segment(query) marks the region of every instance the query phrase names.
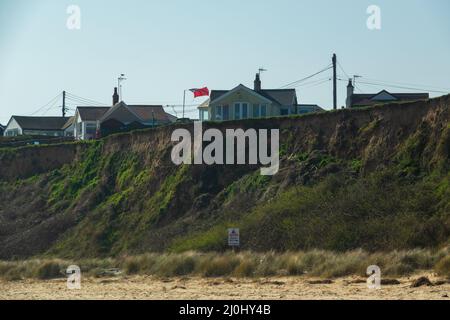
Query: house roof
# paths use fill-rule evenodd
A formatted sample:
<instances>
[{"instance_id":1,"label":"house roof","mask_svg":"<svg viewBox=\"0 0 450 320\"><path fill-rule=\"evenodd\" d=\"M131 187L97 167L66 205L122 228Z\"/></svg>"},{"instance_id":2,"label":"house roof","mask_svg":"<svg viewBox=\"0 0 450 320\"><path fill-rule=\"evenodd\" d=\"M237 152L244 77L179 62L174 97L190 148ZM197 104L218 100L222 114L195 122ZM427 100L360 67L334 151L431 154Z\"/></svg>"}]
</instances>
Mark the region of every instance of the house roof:
<instances>
[{"instance_id":1,"label":"house roof","mask_svg":"<svg viewBox=\"0 0 450 320\"><path fill-rule=\"evenodd\" d=\"M14 119L23 130L44 130L55 131L62 130L63 127L69 119L68 117L39 117L17 116L12 116Z\"/></svg>"},{"instance_id":2,"label":"house roof","mask_svg":"<svg viewBox=\"0 0 450 320\"><path fill-rule=\"evenodd\" d=\"M263 89L263 90L257 92L268 98L281 105L287 106L288 105L292 105L297 103L296 90L294 89L266 89L268 90Z\"/></svg>"},{"instance_id":3,"label":"house roof","mask_svg":"<svg viewBox=\"0 0 450 320\"><path fill-rule=\"evenodd\" d=\"M201 103L198 107L198 109L204 109L208 108L210 103L210 99L205 100L202 104Z\"/></svg>"},{"instance_id":4,"label":"house roof","mask_svg":"<svg viewBox=\"0 0 450 320\"><path fill-rule=\"evenodd\" d=\"M128 122L128 123L136 121L139 122L150 122L154 120L160 122L174 122L176 119L176 117L165 112L162 105L128 105L124 102L121 102L110 108L103 114L100 120L104 121L108 119L115 119L122 122Z\"/></svg>"},{"instance_id":5,"label":"house roof","mask_svg":"<svg viewBox=\"0 0 450 320\"><path fill-rule=\"evenodd\" d=\"M249 88L248 89L262 96L267 99L280 105L294 105L297 103L296 90L294 89L265 89L258 91L253 90ZM235 89L228 90L211 90L210 101L213 102L222 96L231 91Z\"/></svg>"},{"instance_id":6,"label":"house roof","mask_svg":"<svg viewBox=\"0 0 450 320\"><path fill-rule=\"evenodd\" d=\"M316 104L298 104L297 107L306 109L310 110L319 111L323 111L325 110L318 105Z\"/></svg>"},{"instance_id":7,"label":"house roof","mask_svg":"<svg viewBox=\"0 0 450 320\"><path fill-rule=\"evenodd\" d=\"M68 129L69 127L73 125L75 120L75 116L73 116L69 118L62 128L64 130Z\"/></svg>"},{"instance_id":8,"label":"house roof","mask_svg":"<svg viewBox=\"0 0 450 320\"><path fill-rule=\"evenodd\" d=\"M163 122L176 120L176 117L173 116L165 112L162 106L160 105L128 105L128 108L132 110L141 120L146 121L150 121L154 119L157 121L161 121Z\"/></svg>"},{"instance_id":9,"label":"house roof","mask_svg":"<svg viewBox=\"0 0 450 320\"><path fill-rule=\"evenodd\" d=\"M391 93L385 90L379 92L374 94L353 94L351 101L353 106L358 105L368 105L378 103L383 100L374 100L375 97L383 93L390 95L398 101L407 101L424 100L429 99L429 93Z\"/></svg>"},{"instance_id":10,"label":"house roof","mask_svg":"<svg viewBox=\"0 0 450 320\"><path fill-rule=\"evenodd\" d=\"M78 111L79 114L82 121L96 121L101 119L102 117L111 107L88 106L87 106L80 106L82 107L77 107Z\"/></svg>"}]
</instances>

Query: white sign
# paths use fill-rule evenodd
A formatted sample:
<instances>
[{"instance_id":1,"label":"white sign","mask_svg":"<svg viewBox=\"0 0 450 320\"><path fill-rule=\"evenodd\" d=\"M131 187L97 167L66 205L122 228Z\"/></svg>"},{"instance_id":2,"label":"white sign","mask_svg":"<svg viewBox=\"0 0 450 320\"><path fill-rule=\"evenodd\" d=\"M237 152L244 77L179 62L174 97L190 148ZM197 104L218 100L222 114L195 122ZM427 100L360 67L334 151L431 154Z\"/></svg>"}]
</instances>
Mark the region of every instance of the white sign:
<instances>
[{"instance_id":1,"label":"white sign","mask_svg":"<svg viewBox=\"0 0 450 320\"><path fill-rule=\"evenodd\" d=\"M237 247L240 246L240 238L239 229L235 228L231 228L229 229L228 230L228 245L233 247Z\"/></svg>"}]
</instances>

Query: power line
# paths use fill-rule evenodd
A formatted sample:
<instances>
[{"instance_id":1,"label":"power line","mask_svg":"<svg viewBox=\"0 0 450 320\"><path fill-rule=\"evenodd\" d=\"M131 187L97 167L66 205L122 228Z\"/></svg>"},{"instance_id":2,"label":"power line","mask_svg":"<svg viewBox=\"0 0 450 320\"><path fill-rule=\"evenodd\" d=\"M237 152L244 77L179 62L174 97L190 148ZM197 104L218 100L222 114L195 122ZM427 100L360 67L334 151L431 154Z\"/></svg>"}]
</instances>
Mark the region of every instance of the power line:
<instances>
[{"instance_id":1,"label":"power line","mask_svg":"<svg viewBox=\"0 0 450 320\"><path fill-rule=\"evenodd\" d=\"M363 78L373 82L387 83L397 85L415 86L419 87L430 88L438 89L449 90L450 92L450 88L445 87L433 86L421 84L416 84L401 82L397 82L380 80L368 78L365 77ZM438 90L437 92L439 92Z\"/></svg>"},{"instance_id":2,"label":"power line","mask_svg":"<svg viewBox=\"0 0 450 320\"><path fill-rule=\"evenodd\" d=\"M92 104L105 105L105 106L108 104L103 103L90 99L81 97L69 92L67 92L67 95L73 99L71 100L78 100L83 102L84 103L88 102L88 103Z\"/></svg>"},{"instance_id":3,"label":"power line","mask_svg":"<svg viewBox=\"0 0 450 320\"><path fill-rule=\"evenodd\" d=\"M310 88L318 86L328 82L332 80L333 79L329 78L325 80L323 80L321 81L311 85L305 88Z\"/></svg>"},{"instance_id":4,"label":"power line","mask_svg":"<svg viewBox=\"0 0 450 320\"><path fill-rule=\"evenodd\" d=\"M409 90L422 91L426 91L436 93L448 94L450 91L449 92L433 90L417 88L402 86L392 85L385 83L377 83L371 82L359 81L359 83L367 85L377 86L380 87L384 87L397 88ZM344 81L346 80L342 80L340 81Z\"/></svg>"},{"instance_id":5,"label":"power line","mask_svg":"<svg viewBox=\"0 0 450 320\"><path fill-rule=\"evenodd\" d=\"M32 116L38 113L49 105L53 103L60 97L62 93L59 93L57 96L52 99L47 103L45 105L41 107L31 114Z\"/></svg>"},{"instance_id":6,"label":"power line","mask_svg":"<svg viewBox=\"0 0 450 320\"><path fill-rule=\"evenodd\" d=\"M294 88L306 86L313 85L320 82L325 81L323 80L331 81L331 78L330 77L327 77L323 78L309 82L303 83L293 87Z\"/></svg>"},{"instance_id":7,"label":"power line","mask_svg":"<svg viewBox=\"0 0 450 320\"><path fill-rule=\"evenodd\" d=\"M332 68L331 64L330 66L329 64L327 67L311 75L304 78L290 83L284 86L280 87L280 89L283 89L291 86L296 85L302 82L314 77L315 76L324 72Z\"/></svg>"}]
</instances>

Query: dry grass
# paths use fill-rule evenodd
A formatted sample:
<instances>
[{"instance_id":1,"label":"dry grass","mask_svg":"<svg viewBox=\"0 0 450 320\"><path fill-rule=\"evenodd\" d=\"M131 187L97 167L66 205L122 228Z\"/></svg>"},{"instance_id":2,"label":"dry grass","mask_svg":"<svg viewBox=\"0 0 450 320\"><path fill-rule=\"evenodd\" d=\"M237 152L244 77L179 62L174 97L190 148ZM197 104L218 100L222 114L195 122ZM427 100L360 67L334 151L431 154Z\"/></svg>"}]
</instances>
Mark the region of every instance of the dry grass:
<instances>
[{"instance_id":1,"label":"dry grass","mask_svg":"<svg viewBox=\"0 0 450 320\"><path fill-rule=\"evenodd\" d=\"M307 275L325 278L334 278L355 275L364 276L369 265L379 265L384 276L406 276L418 271L435 271L440 275L450 277L450 256L449 249L433 250L416 249L408 251L397 251L386 253L369 253L359 250L343 253L315 250L306 252L266 253L243 252L235 253L207 253L189 252L177 254L160 254L152 253L136 256L128 256L115 259L97 259L74 261L66 261L55 259L48 260L34 259L36 260L0 262L0 278L13 281L30 278L41 279L51 279L65 276L65 269L70 265L75 264L80 266L84 276L99 277L105 275L112 275L107 270L117 270L128 275L138 274L165 277L193 276L210 277L258 277Z\"/></svg>"}]
</instances>

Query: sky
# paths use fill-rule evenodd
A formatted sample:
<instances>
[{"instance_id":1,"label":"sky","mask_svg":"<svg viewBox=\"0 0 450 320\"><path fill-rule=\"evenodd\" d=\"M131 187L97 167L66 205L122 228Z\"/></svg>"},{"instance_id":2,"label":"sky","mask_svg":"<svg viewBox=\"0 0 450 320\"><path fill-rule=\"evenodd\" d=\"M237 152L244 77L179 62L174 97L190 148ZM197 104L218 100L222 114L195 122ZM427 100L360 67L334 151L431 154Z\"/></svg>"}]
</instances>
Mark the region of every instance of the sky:
<instances>
[{"instance_id":1,"label":"sky","mask_svg":"<svg viewBox=\"0 0 450 320\"><path fill-rule=\"evenodd\" d=\"M357 84L359 92L374 93L384 88L392 92L410 92L415 90L374 85L375 81L409 88L433 90L431 97L450 92L450 21L447 16L450 11L450 0L314 0L220 0L131 0L127 1L115 0L0 0L0 123L6 124L12 115L60 115L60 99L49 102L65 89L72 95L111 105L113 89L121 72L128 78L123 83L123 100L130 104L153 104L172 105L167 111L180 116L184 89L206 86L211 89L231 89L241 83L252 88L255 74L261 66L268 70L262 74L262 87L268 89L276 89L317 72L330 64L332 54L336 53L339 61L338 106L345 105L347 78L356 74L363 76ZM299 103L318 104L326 109L332 108L331 69L296 87ZM367 27L367 8L372 5L380 7L381 29L372 30ZM69 29L67 7L74 4L80 8L80 29ZM191 93L186 93L187 115L193 118L199 117L195 107L205 98L194 99ZM73 99L67 103L71 109L84 104Z\"/></svg>"}]
</instances>

